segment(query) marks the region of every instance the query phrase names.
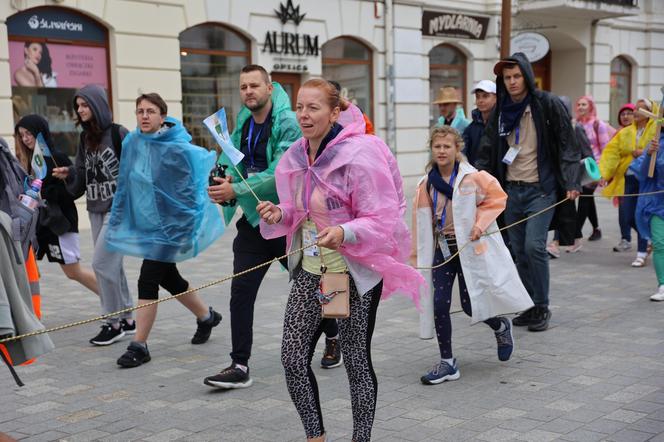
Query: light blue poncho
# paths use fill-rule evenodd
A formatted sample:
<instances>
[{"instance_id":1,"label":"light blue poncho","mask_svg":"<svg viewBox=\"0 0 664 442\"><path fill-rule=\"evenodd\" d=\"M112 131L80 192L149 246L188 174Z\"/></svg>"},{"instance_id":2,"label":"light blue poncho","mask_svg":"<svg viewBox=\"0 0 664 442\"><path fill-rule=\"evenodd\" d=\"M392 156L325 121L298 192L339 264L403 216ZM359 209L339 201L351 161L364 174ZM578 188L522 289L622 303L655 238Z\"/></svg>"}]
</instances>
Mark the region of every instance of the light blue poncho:
<instances>
[{"instance_id":1,"label":"light blue poncho","mask_svg":"<svg viewBox=\"0 0 664 442\"><path fill-rule=\"evenodd\" d=\"M179 262L195 256L212 244L224 232L224 224L216 207L207 195L208 177L215 163L215 154L190 143L191 137L178 119L167 117L165 126L159 132L152 134L142 134L138 128L126 136L123 142L117 190L115 194L106 239L106 246L110 251L162 262Z\"/></svg>"}]
</instances>

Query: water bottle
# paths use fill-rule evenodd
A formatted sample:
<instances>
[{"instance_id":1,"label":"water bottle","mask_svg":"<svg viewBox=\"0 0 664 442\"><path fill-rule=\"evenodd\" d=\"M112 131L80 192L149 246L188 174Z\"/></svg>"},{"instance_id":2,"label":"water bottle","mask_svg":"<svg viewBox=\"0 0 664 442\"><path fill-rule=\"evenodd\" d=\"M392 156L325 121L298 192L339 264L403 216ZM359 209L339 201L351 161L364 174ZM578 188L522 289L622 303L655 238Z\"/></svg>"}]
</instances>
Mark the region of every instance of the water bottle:
<instances>
[{"instance_id":1,"label":"water bottle","mask_svg":"<svg viewBox=\"0 0 664 442\"><path fill-rule=\"evenodd\" d=\"M31 183L29 189L25 193L20 195L19 199L22 204L31 209L35 209L38 207L40 200L40 192L42 185L42 181L39 179L34 179Z\"/></svg>"}]
</instances>

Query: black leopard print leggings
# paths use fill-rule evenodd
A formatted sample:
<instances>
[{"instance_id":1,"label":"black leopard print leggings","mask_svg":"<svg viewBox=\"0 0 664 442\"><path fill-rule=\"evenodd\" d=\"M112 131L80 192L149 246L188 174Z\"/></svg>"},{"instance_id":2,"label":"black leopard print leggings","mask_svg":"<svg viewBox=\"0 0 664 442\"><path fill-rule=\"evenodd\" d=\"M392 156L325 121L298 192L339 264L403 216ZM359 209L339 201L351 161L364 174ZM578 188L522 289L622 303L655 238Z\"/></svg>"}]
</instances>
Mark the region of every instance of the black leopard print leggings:
<instances>
[{"instance_id":1,"label":"black leopard print leggings","mask_svg":"<svg viewBox=\"0 0 664 442\"><path fill-rule=\"evenodd\" d=\"M289 296L285 312L282 347L282 363L284 367L287 386L292 400L300 416L308 439L325 434L317 385L311 364L316 344L322 332L320 305L314 294L318 287L320 277L302 270L294 280ZM353 419L353 441L358 442L369 441L374 418L377 394L377 381L371 360L370 345L375 323L376 313L382 290L382 281L366 294L360 296L351 277L350 290L350 318L339 320L340 341L343 358L349 380Z\"/></svg>"}]
</instances>

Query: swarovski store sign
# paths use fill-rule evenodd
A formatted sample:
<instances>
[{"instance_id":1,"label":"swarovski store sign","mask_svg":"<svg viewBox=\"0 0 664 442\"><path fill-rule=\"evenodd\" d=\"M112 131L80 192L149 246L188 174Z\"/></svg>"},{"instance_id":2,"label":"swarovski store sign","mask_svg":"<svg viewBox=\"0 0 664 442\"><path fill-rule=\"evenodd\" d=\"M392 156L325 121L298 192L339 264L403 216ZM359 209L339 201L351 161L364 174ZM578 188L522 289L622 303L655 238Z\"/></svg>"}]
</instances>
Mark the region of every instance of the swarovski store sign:
<instances>
[{"instance_id":1,"label":"swarovski store sign","mask_svg":"<svg viewBox=\"0 0 664 442\"><path fill-rule=\"evenodd\" d=\"M319 47L319 35L302 34L295 32L287 32L283 30L283 27L291 20L297 28L307 14L300 14L300 6L294 7L292 0L287 0L286 6L281 2L275 12L276 16L282 23L282 30L278 31L272 30L267 30L262 46L262 52L273 55L273 62L272 70L277 71L304 72L309 71L308 57L319 57L320 52Z\"/></svg>"}]
</instances>

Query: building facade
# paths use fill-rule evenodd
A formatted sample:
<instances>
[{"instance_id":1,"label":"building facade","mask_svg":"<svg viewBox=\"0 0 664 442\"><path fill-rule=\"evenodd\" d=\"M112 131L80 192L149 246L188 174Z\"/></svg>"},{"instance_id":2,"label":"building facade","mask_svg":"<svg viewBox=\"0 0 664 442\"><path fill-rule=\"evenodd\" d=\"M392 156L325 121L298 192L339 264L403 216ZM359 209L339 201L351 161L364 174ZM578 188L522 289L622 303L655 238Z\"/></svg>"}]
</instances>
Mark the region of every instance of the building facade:
<instances>
[{"instance_id":1,"label":"building facade","mask_svg":"<svg viewBox=\"0 0 664 442\"><path fill-rule=\"evenodd\" d=\"M239 71L244 64L261 63L294 99L298 89L307 78L322 76L339 82L345 95L359 105L394 152L409 186L421 174L428 157L426 146L427 133L439 114L431 102L440 86L456 86L467 115L473 107L472 85L483 78L493 79L492 68L500 53L500 0L152 0L8 0L0 3L0 107L2 114L13 117L0 120L0 135L10 138L16 119L33 111L48 117L60 148L74 155L77 137L71 98L75 89L87 83L98 83L108 90L116 120L130 128L134 126L134 100L139 93L156 91L166 99L171 115L182 119L198 144L212 148L212 142L201 121L222 106L226 108L231 129L241 105L237 88ZM642 96L661 100L659 89L664 80L664 2L656 0L512 0L512 45L533 53L538 84L545 89L574 98L588 93L595 97L600 117L615 122L618 106Z\"/></svg>"}]
</instances>

